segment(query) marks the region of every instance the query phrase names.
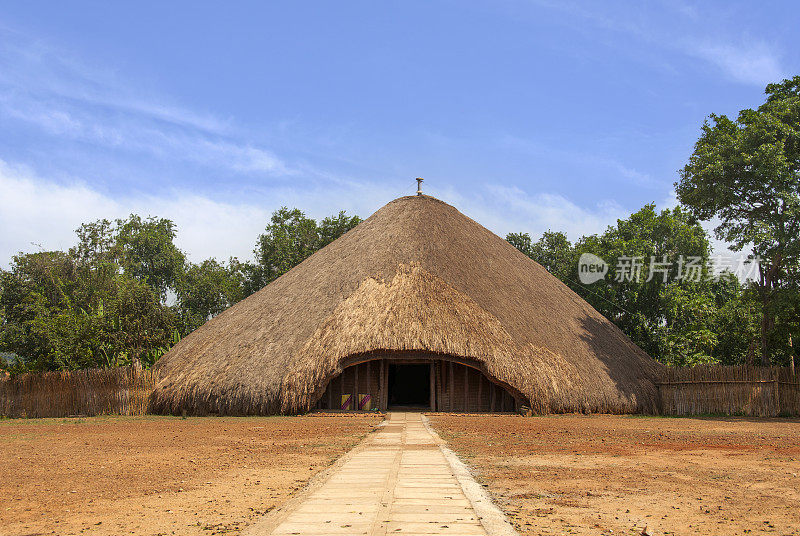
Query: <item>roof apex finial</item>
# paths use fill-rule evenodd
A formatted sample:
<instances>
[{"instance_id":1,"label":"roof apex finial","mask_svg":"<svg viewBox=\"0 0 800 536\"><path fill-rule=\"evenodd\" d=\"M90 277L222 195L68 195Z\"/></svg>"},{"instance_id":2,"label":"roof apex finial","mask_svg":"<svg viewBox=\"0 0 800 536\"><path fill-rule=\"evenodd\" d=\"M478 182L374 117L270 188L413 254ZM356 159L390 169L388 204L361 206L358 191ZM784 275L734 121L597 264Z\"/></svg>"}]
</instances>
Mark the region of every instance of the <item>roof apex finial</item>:
<instances>
[{"instance_id":1,"label":"roof apex finial","mask_svg":"<svg viewBox=\"0 0 800 536\"><path fill-rule=\"evenodd\" d=\"M417 192L416 192L418 196L421 196L422 194L421 186L424 179L421 177L417 177L416 180L418 184Z\"/></svg>"}]
</instances>

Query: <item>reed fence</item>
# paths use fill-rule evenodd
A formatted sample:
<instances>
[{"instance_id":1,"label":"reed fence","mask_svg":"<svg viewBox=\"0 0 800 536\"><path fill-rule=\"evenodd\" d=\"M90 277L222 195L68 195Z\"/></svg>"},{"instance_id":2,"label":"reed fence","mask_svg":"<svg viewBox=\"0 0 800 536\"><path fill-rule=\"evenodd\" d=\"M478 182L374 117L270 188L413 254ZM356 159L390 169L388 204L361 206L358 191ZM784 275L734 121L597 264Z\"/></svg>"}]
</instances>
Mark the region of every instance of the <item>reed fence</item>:
<instances>
[{"instance_id":1,"label":"reed fence","mask_svg":"<svg viewBox=\"0 0 800 536\"><path fill-rule=\"evenodd\" d=\"M0 379L0 415L11 417L64 417L78 415L92 416L106 414L129 415L141 415L147 412L149 397L155 386L155 376L153 371L135 365L127 367L19 374Z\"/></svg>"},{"instance_id":2,"label":"reed fence","mask_svg":"<svg viewBox=\"0 0 800 536\"><path fill-rule=\"evenodd\" d=\"M763 417L800 415L800 378L787 367L763 367L743 365L739 366L699 366L687 368L667 368L659 386L663 415L718 414L756 416Z\"/></svg>"}]
</instances>

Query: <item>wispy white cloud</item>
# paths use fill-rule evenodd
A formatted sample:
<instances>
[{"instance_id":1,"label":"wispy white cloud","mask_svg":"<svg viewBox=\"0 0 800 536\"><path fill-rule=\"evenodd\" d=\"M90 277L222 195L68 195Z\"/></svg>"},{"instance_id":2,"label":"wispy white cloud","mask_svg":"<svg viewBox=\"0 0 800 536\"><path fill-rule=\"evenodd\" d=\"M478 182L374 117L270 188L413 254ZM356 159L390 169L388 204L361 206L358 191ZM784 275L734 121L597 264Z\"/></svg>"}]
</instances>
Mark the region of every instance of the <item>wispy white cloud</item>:
<instances>
[{"instance_id":1,"label":"wispy white cloud","mask_svg":"<svg viewBox=\"0 0 800 536\"><path fill-rule=\"evenodd\" d=\"M452 204L464 213L502 237L511 232L526 232L537 238L546 230L564 231L571 240L575 240L585 235L602 232L606 227L615 223L617 219L627 216L631 213L611 200L601 201L590 207L581 206L569 199L559 194L545 192L528 192L520 188L504 186L496 183L489 183L483 189L465 194L459 190L451 187L432 190L432 194Z\"/></svg>"},{"instance_id":2,"label":"wispy white cloud","mask_svg":"<svg viewBox=\"0 0 800 536\"><path fill-rule=\"evenodd\" d=\"M280 158L270 151L250 144L244 141L235 141L227 137L154 123L146 118L108 114L89 109L63 106L57 103L38 101L26 96L21 98L7 95L0 97L0 115L5 115L38 127L51 136L89 143L130 153L141 153L160 158L189 162L245 173L255 172L289 176L293 173Z\"/></svg>"},{"instance_id":3,"label":"wispy white cloud","mask_svg":"<svg viewBox=\"0 0 800 536\"><path fill-rule=\"evenodd\" d=\"M523 231L538 235L547 230L564 231L573 241L584 235L602 232L609 225L615 223L617 219L630 215L622 207L610 200L602 201L589 208L580 206L562 195L550 193L540 193L530 194L517 187L509 187L496 184L487 186L488 193L494 204L504 208L505 221L502 227L507 227L510 222L517 226L516 231Z\"/></svg>"},{"instance_id":4,"label":"wispy white cloud","mask_svg":"<svg viewBox=\"0 0 800 536\"><path fill-rule=\"evenodd\" d=\"M177 245L195 261L210 257L225 259L231 256L249 259L258 234L264 230L272 211L283 205L296 206L317 219L345 209L350 214L369 215L387 201L385 188L369 183L342 183L334 193L325 185L297 189L280 187L261 190L248 202L224 201L186 190L175 189L162 195L132 195L111 197L84 183L76 182L66 184L41 178L31 168L9 164L0 160L0 189L3 199L0 209L0 267L7 267L13 255L21 251L30 252L40 248L65 250L75 244L74 230L83 223L102 218L112 219L124 217L131 213L171 218L178 227Z\"/></svg>"},{"instance_id":5,"label":"wispy white cloud","mask_svg":"<svg viewBox=\"0 0 800 536\"><path fill-rule=\"evenodd\" d=\"M79 141L124 152L144 153L157 158L191 162L239 173L258 173L270 175L291 175L288 165L267 148L255 145L237 132L231 122L169 104L163 96L151 95L120 80L113 73L90 67L63 51L56 51L40 41L31 40L18 33L0 29L0 115L27 124L61 140Z\"/></svg>"},{"instance_id":6,"label":"wispy white cloud","mask_svg":"<svg viewBox=\"0 0 800 536\"><path fill-rule=\"evenodd\" d=\"M660 9L634 10L630 6L620 7L606 3L555 2L548 0L530 0L540 7L561 12L571 18L584 20L592 26L612 33L629 35L645 44L664 50L676 52L705 61L729 78L737 82L761 86L783 79L789 71L784 64L780 49L764 41L741 36L741 28L733 26L733 21L741 21L741 17L731 17L726 24L726 18L715 12L716 26L709 25L709 13L704 13L701 5L672 0L660 3ZM649 64L653 64L653 57L641 56ZM660 67L675 68L672 64L660 63Z\"/></svg>"},{"instance_id":7,"label":"wispy white cloud","mask_svg":"<svg viewBox=\"0 0 800 536\"><path fill-rule=\"evenodd\" d=\"M734 80L742 83L763 86L771 82L778 81L786 76L786 69L782 66L780 54L775 50L763 42L753 42L739 45L723 42L714 42L702 41L685 46L685 51L689 54L712 63L727 76Z\"/></svg>"},{"instance_id":8,"label":"wispy white cloud","mask_svg":"<svg viewBox=\"0 0 800 536\"><path fill-rule=\"evenodd\" d=\"M60 99L75 103L82 103L124 113L146 116L154 120L210 132L221 133L229 130L230 122L206 113L202 113L168 102L164 95L149 92L121 78L115 70L87 63L63 47L58 47L0 24L0 83L40 99Z\"/></svg>"},{"instance_id":9,"label":"wispy white cloud","mask_svg":"<svg viewBox=\"0 0 800 536\"><path fill-rule=\"evenodd\" d=\"M546 144L533 139L522 138L515 136L505 135L495 138L495 142L523 153L539 157L554 158L568 162L581 162L606 170L606 175L611 177L615 175L624 181L640 187L657 188L664 185L647 173L638 170L613 156L594 152L576 150L562 145Z\"/></svg>"}]
</instances>

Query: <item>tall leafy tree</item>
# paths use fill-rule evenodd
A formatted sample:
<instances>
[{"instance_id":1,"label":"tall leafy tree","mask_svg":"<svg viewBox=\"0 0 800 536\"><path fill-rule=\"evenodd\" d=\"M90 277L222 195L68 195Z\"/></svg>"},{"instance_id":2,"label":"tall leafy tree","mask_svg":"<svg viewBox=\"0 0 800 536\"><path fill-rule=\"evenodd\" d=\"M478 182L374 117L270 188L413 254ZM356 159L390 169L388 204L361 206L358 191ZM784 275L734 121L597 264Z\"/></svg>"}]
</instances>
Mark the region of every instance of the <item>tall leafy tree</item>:
<instances>
[{"instance_id":1,"label":"tall leafy tree","mask_svg":"<svg viewBox=\"0 0 800 536\"><path fill-rule=\"evenodd\" d=\"M362 221L360 217L356 215L348 217L345 211L341 211L335 216L330 216L323 219L318 226L318 235L317 250L329 244L356 226Z\"/></svg>"},{"instance_id":2,"label":"tall leafy tree","mask_svg":"<svg viewBox=\"0 0 800 536\"><path fill-rule=\"evenodd\" d=\"M584 237L576 245L577 253L594 253L609 262L610 270L606 279L588 287L578 286L579 293L597 309L614 322L648 353L668 363L685 364L687 352L694 362L710 361L707 339L699 333L700 329L696 322L689 322L685 315L699 316L709 298L686 300L705 293L702 281L705 277L705 272L688 277L685 266L679 264L681 259L696 258L701 265L710 253L710 246L705 232L695 219L679 207L658 212L652 203L606 230L603 234ZM674 345L675 337L688 336L687 331L696 331L694 349L690 351ZM573 281L577 279L577 263L573 269ZM698 346L701 341L706 349Z\"/></svg>"},{"instance_id":3,"label":"tall leafy tree","mask_svg":"<svg viewBox=\"0 0 800 536\"><path fill-rule=\"evenodd\" d=\"M244 297L243 290L243 279L237 272L237 264L233 261L227 266L213 259L209 259L197 264L187 264L185 271L178 287L178 309L184 325L183 330L187 333L195 329L212 317L220 313Z\"/></svg>"},{"instance_id":4,"label":"tall leafy tree","mask_svg":"<svg viewBox=\"0 0 800 536\"><path fill-rule=\"evenodd\" d=\"M760 328L759 317L759 304L758 297L752 289L742 285L737 281L732 281L728 288L733 292L717 292L717 307L711 320L712 330L717 336L718 341L714 351L714 358L718 363L726 365L749 364L757 363L760 356L760 349L758 344Z\"/></svg>"},{"instance_id":5,"label":"tall leafy tree","mask_svg":"<svg viewBox=\"0 0 800 536\"><path fill-rule=\"evenodd\" d=\"M267 226L264 233L258 236L255 252L256 261L261 270L261 286L266 285L295 266L316 251L319 238L316 221L308 217L301 211L295 208L290 210L285 206L272 214L270 222Z\"/></svg>"},{"instance_id":6,"label":"tall leafy tree","mask_svg":"<svg viewBox=\"0 0 800 536\"><path fill-rule=\"evenodd\" d=\"M700 136L676 186L679 199L701 220L718 218L720 223L715 230L716 235L730 243L735 251L752 245L753 253L761 259L760 277L756 284L761 304L761 356L763 365L778 357L775 353L776 345L788 345L788 329L776 329L776 318L780 313L781 294L796 294L796 273L800 258L800 75L778 84L771 84L766 87L766 102L756 109L741 110L736 119L713 114L703 124Z\"/></svg>"},{"instance_id":7,"label":"tall leafy tree","mask_svg":"<svg viewBox=\"0 0 800 536\"><path fill-rule=\"evenodd\" d=\"M258 291L266 284L264 281L264 273L261 266L258 262L246 261L241 261L235 257L230 257L228 264L227 269L233 285L238 288L238 294L235 301L238 301Z\"/></svg>"},{"instance_id":8,"label":"tall leafy tree","mask_svg":"<svg viewBox=\"0 0 800 536\"><path fill-rule=\"evenodd\" d=\"M739 282L729 274L716 281L710 280L705 265L711 251L707 235L696 219L682 208L657 211L651 203L601 234L585 236L572 245L563 233L549 231L533 242L527 234L509 234L508 239L511 244L546 268L618 326L635 342L653 356L665 363L680 365L715 362L719 360L720 344L735 344L717 331L717 311L725 305L731 313L735 308L729 304L741 298ZM582 253L591 253L605 259L610 265L606 278L592 285L580 284L578 274L578 259ZM740 345L751 334L747 331L734 340ZM624 264L617 265L619 258Z\"/></svg>"},{"instance_id":9,"label":"tall leafy tree","mask_svg":"<svg viewBox=\"0 0 800 536\"><path fill-rule=\"evenodd\" d=\"M314 219L307 217L300 209L283 207L272 214L271 219L264 232L258 238L254 253L258 270L253 274L256 290L276 279L304 260L309 256L360 223L361 219L357 216L349 217L343 211L336 215L324 219L318 224Z\"/></svg>"},{"instance_id":10,"label":"tall leafy tree","mask_svg":"<svg viewBox=\"0 0 800 536\"><path fill-rule=\"evenodd\" d=\"M157 293L146 284L129 277L103 263L99 267L79 263L71 256L62 252L42 252L15 256L10 270L0 272L0 303L4 312L3 322L0 326L0 350L14 353L18 358L11 366L16 370L38 370L69 369L126 364L136 359L150 365L173 341L174 325L172 312L160 302Z\"/></svg>"},{"instance_id":11,"label":"tall leafy tree","mask_svg":"<svg viewBox=\"0 0 800 536\"><path fill-rule=\"evenodd\" d=\"M563 232L548 230L534 243L528 233L511 233L507 235L506 240L519 250L540 264L551 273L563 281L568 281L577 259L574 247Z\"/></svg>"},{"instance_id":12,"label":"tall leafy tree","mask_svg":"<svg viewBox=\"0 0 800 536\"><path fill-rule=\"evenodd\" d=\"M144 218L132 213L128 218L111 221L104 219L81 225L76 231L79 243L69 252L80 264L97 267L104 264L114 265L129 276L153 288L163 300L169 290L175 291L182 275L186 256L174 243L176 232L176 225L170 219L151 217Z\"/></svg>"},{"instance_id":13,"label":"tall leafy tree","mask_svg":"<svg viewBox=\"0 0 800 536\"><path fill-rule=\"evenodd\" d=\"M0 271L0 303L4 312L4 321L0 329L0 349L37 361L36 368L47 368L47 357L51 352L51 339L41 330L41 318L51 317L56 312L72 306L70 298L76 286L77 272L71 258L62 252L43 252L32 254L15 256L12 260L10 271Z\"/></svg>"},{"instance_id":14,"label":"tall leafy tree","mask_svg":"<svg viewBox=\"0 0 800 536\"><path fill-rule=\"evenodd\" d=\"M116 246L119 251L119 261L125 273L155 289L163 299L169 289L176 289L183 270L185 256L174 243L176 232L176 225L170 219L150 217L144 219L133 213L127 220L117 220Z\"/></svg>"},{"instance_id":15,"label":"tall leafy tree","mask_svg":"<svg viewBox=\"0 0 800 536\"><path fill-rule=\"evenodd\" d=\"M101 264L119 264L120 251L117 244L116 227L115 223L104 218L93 222L83 224L75 231L78 239L78 244L70 250L70 254L79 264L97 266Z\"/></svg>"}]
</instances>

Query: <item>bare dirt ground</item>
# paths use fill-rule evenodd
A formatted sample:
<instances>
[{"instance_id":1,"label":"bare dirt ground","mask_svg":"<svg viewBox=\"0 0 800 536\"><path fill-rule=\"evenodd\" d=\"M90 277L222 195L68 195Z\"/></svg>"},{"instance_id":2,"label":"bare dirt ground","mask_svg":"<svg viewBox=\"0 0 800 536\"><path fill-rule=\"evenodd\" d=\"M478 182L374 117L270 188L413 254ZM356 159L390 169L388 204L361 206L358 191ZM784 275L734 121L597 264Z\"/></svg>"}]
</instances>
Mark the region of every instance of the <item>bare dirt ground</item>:
<instances>
[{"instance_id":1,"label":"bare dirt ground","mask_svg":"<svg viewBox=\"0 0 800 536\"><path fill-rule=\"evenodd\" d=\"M601 415L595 416L569 415L525 418L514 416L452 416L431 414L431 422L449 444L475 471L522 534L641 534L646 525L653 534L697 534L727 536L737 534L800 535L800 420L728 418L669 418Z\"/></svg>"},{"instance_id":2,"label":"bare dirt ground","mask_svg":"<svg viewBox=\"0 0 800 536\"><path fill-rule=\"evenodd\" d=\"M298 417L235 418L109 417L70 419L4 420L0 424L0 535L60 534L137 535L187 535L236 534L260 515L276 507L370 432L383 419L376 415L315 415Z\"/></svg>"}]
</instances>

